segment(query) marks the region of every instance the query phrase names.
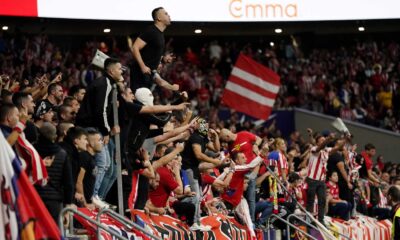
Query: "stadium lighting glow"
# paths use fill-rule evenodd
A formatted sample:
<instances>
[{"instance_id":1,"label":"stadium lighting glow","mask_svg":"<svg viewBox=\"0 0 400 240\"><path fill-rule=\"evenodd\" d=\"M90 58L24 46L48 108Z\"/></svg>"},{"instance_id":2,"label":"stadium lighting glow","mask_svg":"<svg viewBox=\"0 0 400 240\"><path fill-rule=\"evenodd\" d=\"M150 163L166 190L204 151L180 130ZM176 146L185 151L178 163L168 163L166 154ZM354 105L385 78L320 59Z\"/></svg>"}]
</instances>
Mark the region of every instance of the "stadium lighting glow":
<instances>
[{"instance_id":1,"label":"stadium lighting glow","mask_svg":"<svg viewBox=\"0 0 400 240\"><path fill-rule=\"evenodd\" d=\"M275 33L279 34L283 32L283 30L279 28L277 28L276 30L275 28Z\"/></svg>"},{"instance_id":2,"label":"stadium lighting glow","mask_svg":"<svg viewBox=\"0 0 400 240\"><path fill-rule=\"evenodd\" d=\"M358 27L358 31L362 32L365 31L365 28L361 26L362 27Z\"/></svg>"},{"instance_id":3,"label":"stadium lighting glow","mask_svg":"<svg viewBox=\"0 0 400 240\"><path fill-rule=\"evenodd\" d=\"M200 29L195 29L194 32L196 34L201 34L202 32L202 30Z\"/></svg>"},{"instance_id":4,"label":"stadium lighting glow","mask_svg":"<svg viewBox=\"0 0 400 240\"><path fill-rule=\"evenodd\" d=\"M273 47L274 47L274 42L270 42L270 46Z\"/></svg>"},{"instance_id":5,"label":"stadium lighting glow","mask_svg":"<svg viewBox=\"0 0 400 240\"><path fill-rule=\"evenodd\" d=\"M8 26L2 26L2 30L6 31L10 28Z\"/></svg>"},{"instance_id":6,"label":"stadium lighting glow","mask_svg":"<svg viewBox=\"0 0 400 240\"><path fill-rule=\"evenodd\" d=\"M110 33L111 31L111 29L107 28L106 27L103 31L105 32L103 33Z\"/></svg>"}]
</instances>

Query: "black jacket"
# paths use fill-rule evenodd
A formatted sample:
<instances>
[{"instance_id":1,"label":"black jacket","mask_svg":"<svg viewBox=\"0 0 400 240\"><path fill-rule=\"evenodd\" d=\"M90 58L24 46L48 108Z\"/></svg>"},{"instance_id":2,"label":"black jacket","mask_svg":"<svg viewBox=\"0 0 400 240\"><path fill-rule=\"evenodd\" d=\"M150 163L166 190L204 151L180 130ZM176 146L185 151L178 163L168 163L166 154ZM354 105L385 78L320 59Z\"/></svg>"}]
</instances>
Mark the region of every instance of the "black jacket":
<instances>
[{"instance_id":1,"label":"black jacket","mask_svg":"<svg viewBox=\"0 0 400 240\"><path fill-rule=\"evenodd\" d=\"M76 125L83 127L94 127L98 129L104 136L108 135L113 125L112 96L112 85L114 83L111 77L103 76L94 81L87 89L85 96L82 102L78 113L76 117Z\"/></svg>"},{"instance_id":2,"label":"black jacket","mask_svg":"<svg viewBox=\"0 0 400 240\"><path fill-rule=\"evenodd\" d=\"M62 203L67 204L71 204L73 199L74 194L73 189L73 181L71 171L71 167L70 163L67 158L67 153L58 145L47 140L39 139L38 143L34 146L38 149L42 149L44 150L52 148L57 150L54 155L55 157L53 162L51 166L46 167L48 174L48 181L47 185L43 187L36 185L35 186L40 196L44 201L48 200L64 202Z\"/></svg>"}]
</instances>

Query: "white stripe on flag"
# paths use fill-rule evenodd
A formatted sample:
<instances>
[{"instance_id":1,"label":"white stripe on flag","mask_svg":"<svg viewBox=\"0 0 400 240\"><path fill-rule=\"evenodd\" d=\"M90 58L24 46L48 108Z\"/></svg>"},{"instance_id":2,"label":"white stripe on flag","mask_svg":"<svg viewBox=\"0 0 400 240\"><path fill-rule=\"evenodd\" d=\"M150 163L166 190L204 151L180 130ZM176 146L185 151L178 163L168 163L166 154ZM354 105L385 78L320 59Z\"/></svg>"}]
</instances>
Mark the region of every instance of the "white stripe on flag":
<instances>
[{"instance_id":1,"label":"white stripe on flag","mask_svg":"<svg viewBox=\"0 0 400 240\"><path fill-rule=\"evenodd\" d=\"M279 86L277 85L272 84L266 81L265 81L259 77L243 70L239 68L235 67L234 67L231 74L243 80L259 87L270 92L274 93L278 93L279 89Z\"/></svg>"},{"instance_id":2,"label":"white stripe on flag","mask_svg":"<svg viewBox=\"0 0 400 240\"><path fill-rule=\"evenodd\" d=\"M226 89L230 90L233 92L258 103L269 107L273 107L274 101L274 99L271 99L263 96L246 88L243 87L230 81L228 81L226 85Z\"/></svg>"}]
</instances>

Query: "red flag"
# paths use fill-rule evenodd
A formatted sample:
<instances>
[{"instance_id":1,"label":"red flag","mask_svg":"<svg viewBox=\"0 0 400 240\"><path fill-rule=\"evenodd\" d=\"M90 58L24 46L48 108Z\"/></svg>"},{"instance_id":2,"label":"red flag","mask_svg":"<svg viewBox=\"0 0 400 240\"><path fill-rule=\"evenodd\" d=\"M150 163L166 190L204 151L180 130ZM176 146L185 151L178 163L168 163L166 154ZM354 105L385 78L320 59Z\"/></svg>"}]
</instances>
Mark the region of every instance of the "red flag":
<instances>
[{"instance_id":1,"label":"red flag","mask_svg":"<svg viewBox=\"0 0 400 240\"><path fill-rule=\"evenodd\" d=\"M239 57L226 85L223 95L222 100L226 105L238 111L258 119L268 119L276 98L280 85L280 79L278 75L270 69L258 63L252 59L242 54Z\"/></svg>"}]
</instances>

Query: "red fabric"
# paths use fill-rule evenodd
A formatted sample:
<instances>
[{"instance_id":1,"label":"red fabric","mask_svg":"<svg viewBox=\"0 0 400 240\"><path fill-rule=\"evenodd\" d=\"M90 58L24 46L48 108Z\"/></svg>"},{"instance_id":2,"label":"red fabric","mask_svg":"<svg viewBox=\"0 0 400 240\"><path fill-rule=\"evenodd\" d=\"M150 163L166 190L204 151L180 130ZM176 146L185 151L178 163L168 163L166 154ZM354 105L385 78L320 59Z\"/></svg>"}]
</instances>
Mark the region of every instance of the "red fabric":
<instances>
[{"instance_id":1,"label":"red fabric","mask_svg":"<svg viewBox=\"0 0 400 240\"><path fill-rule=\"evenodd\" d=\"M154 206L161 208L166 206L168 198L172 191L176 189L179 185L175 180L173 175L169 169L165 167L162 167L157 169L157 171L160 176L160 181L159 185L156 190L151 190L149 193L149 197Z\"/></svg>"},{"instance_id":2,"label":"red fabric","mask_svg":"<svg viewBox=\"0 0 400 240\"><path fill-rule=\"evenodd\" d=\"M242 54L239 57L226 85L222 98L222 102L228 106L236 110L258 119L268 119L280 86L280 79L277 74L265 66Z\"/></svg>"},{"instance_id":3,"label":"red fabric","mask_svg":"<svg viewBox=\"0 0 400 240\"><path fill-rule=\"evenodd\" d=\"M128 199L128 205L129 209L133 209L134 208L137 197L137 191L139 187L139 180L140 174L142 174L144 170L145 169L140 169L142 170L137 170L132 173L132 183L131 192Z\"/></svg>"},{"instance_id":4,"label":"red fabric","mask_svg":"<svg viewBox=\"0 0 400 240\"><path fill-rule=\"evenodd\" d=\"M17 1L11 0L4 0L0 1L0 15L15 16L20 16L37 17L38 15L38 5L37 0L21 0Z\"/></svg>"},{"instance_id":5,"label":"red fabric","mask_svg":"<svg viewBox=\"0 0 400 240\"><path fill-rule=\"evenodd\" d=\"M253 145L256 140L256 135L246 131L242 131L237 133L237 137L235 141L229 146L230 151L232 152L236 151L244 153L247 159L247 163L250 163L256 156L254 152L253 151Z\"/></svg>"},{"instance_id":6,"label":"red fabric","mask_svg":"<svg viewBox=\"0 0 400 240\"><path fill-rule=\"evenodd\" d=\"M326 184L327 187L333 199L337 200L341 199L339 197L339 189L337 184L330 181L329 180Z\"/></svg>"},{"instance_id":7,"label":"red fabric","mask_svg":"<svg viewBox=\"0 0 400 240\"><path fill-rule=\"evenodd\" d=\"M24 133L22 132L19 136L17 141L16 148L19 157L25 162L27 166L25 170L31 178L33 184L38 184L42 186L46 186L48 175L47 170L42 159L36 150L32 145L26 138Z\"/></svg>"},{"instance_id":8,"label":"red fabric","mask_svg":"<svg viewBox=\"0 0 400 240\"><path fill-rule=\"evenodd\" d=\"M364 150L361 154L363 156L367 170L372 170L373 166L373 162L372 160Z\"/></svg>"},{"instance_id":9,"label":"red fabric","mask_svg":"<svg viewBox=\"0 0 400 240\"><path fill-rule=\"evenodd\" d=\"M244 189L244 181L245 175L249 172L247 171L235 171L232 177L232 179L229 185L229 186L222 195L221 198L230 203L234 207L236 207L240 202L243 195Z\"/></svg>"},{"instance_id":10,"label":"red fabric","mask_svg":"<svg viewBox=\"0 0 400 240\"><path fill-rule=\"evenodd\" d=\"M212 185L210 184L213 184L216 179L216 178L212 176L209 174L201 174L202 179L202 183L206 185L208 184Z\"/></svg>"},{"instance_id":11,"label":"red fabric","mask_svg":"<svg viewBox=\"0 0 400 240\"><path fill-rule=\"evenodd\" d=\"M32 230L36 240L37 239L59 239L61 238L59 230L57 226L40 197L33 186L30 182L25 172L16 173L18 176L17 185L19 190L17 198L17 205L19 216L19 220L23 227L20 234L32 235Z\"/></svg>"}]
</instances>

